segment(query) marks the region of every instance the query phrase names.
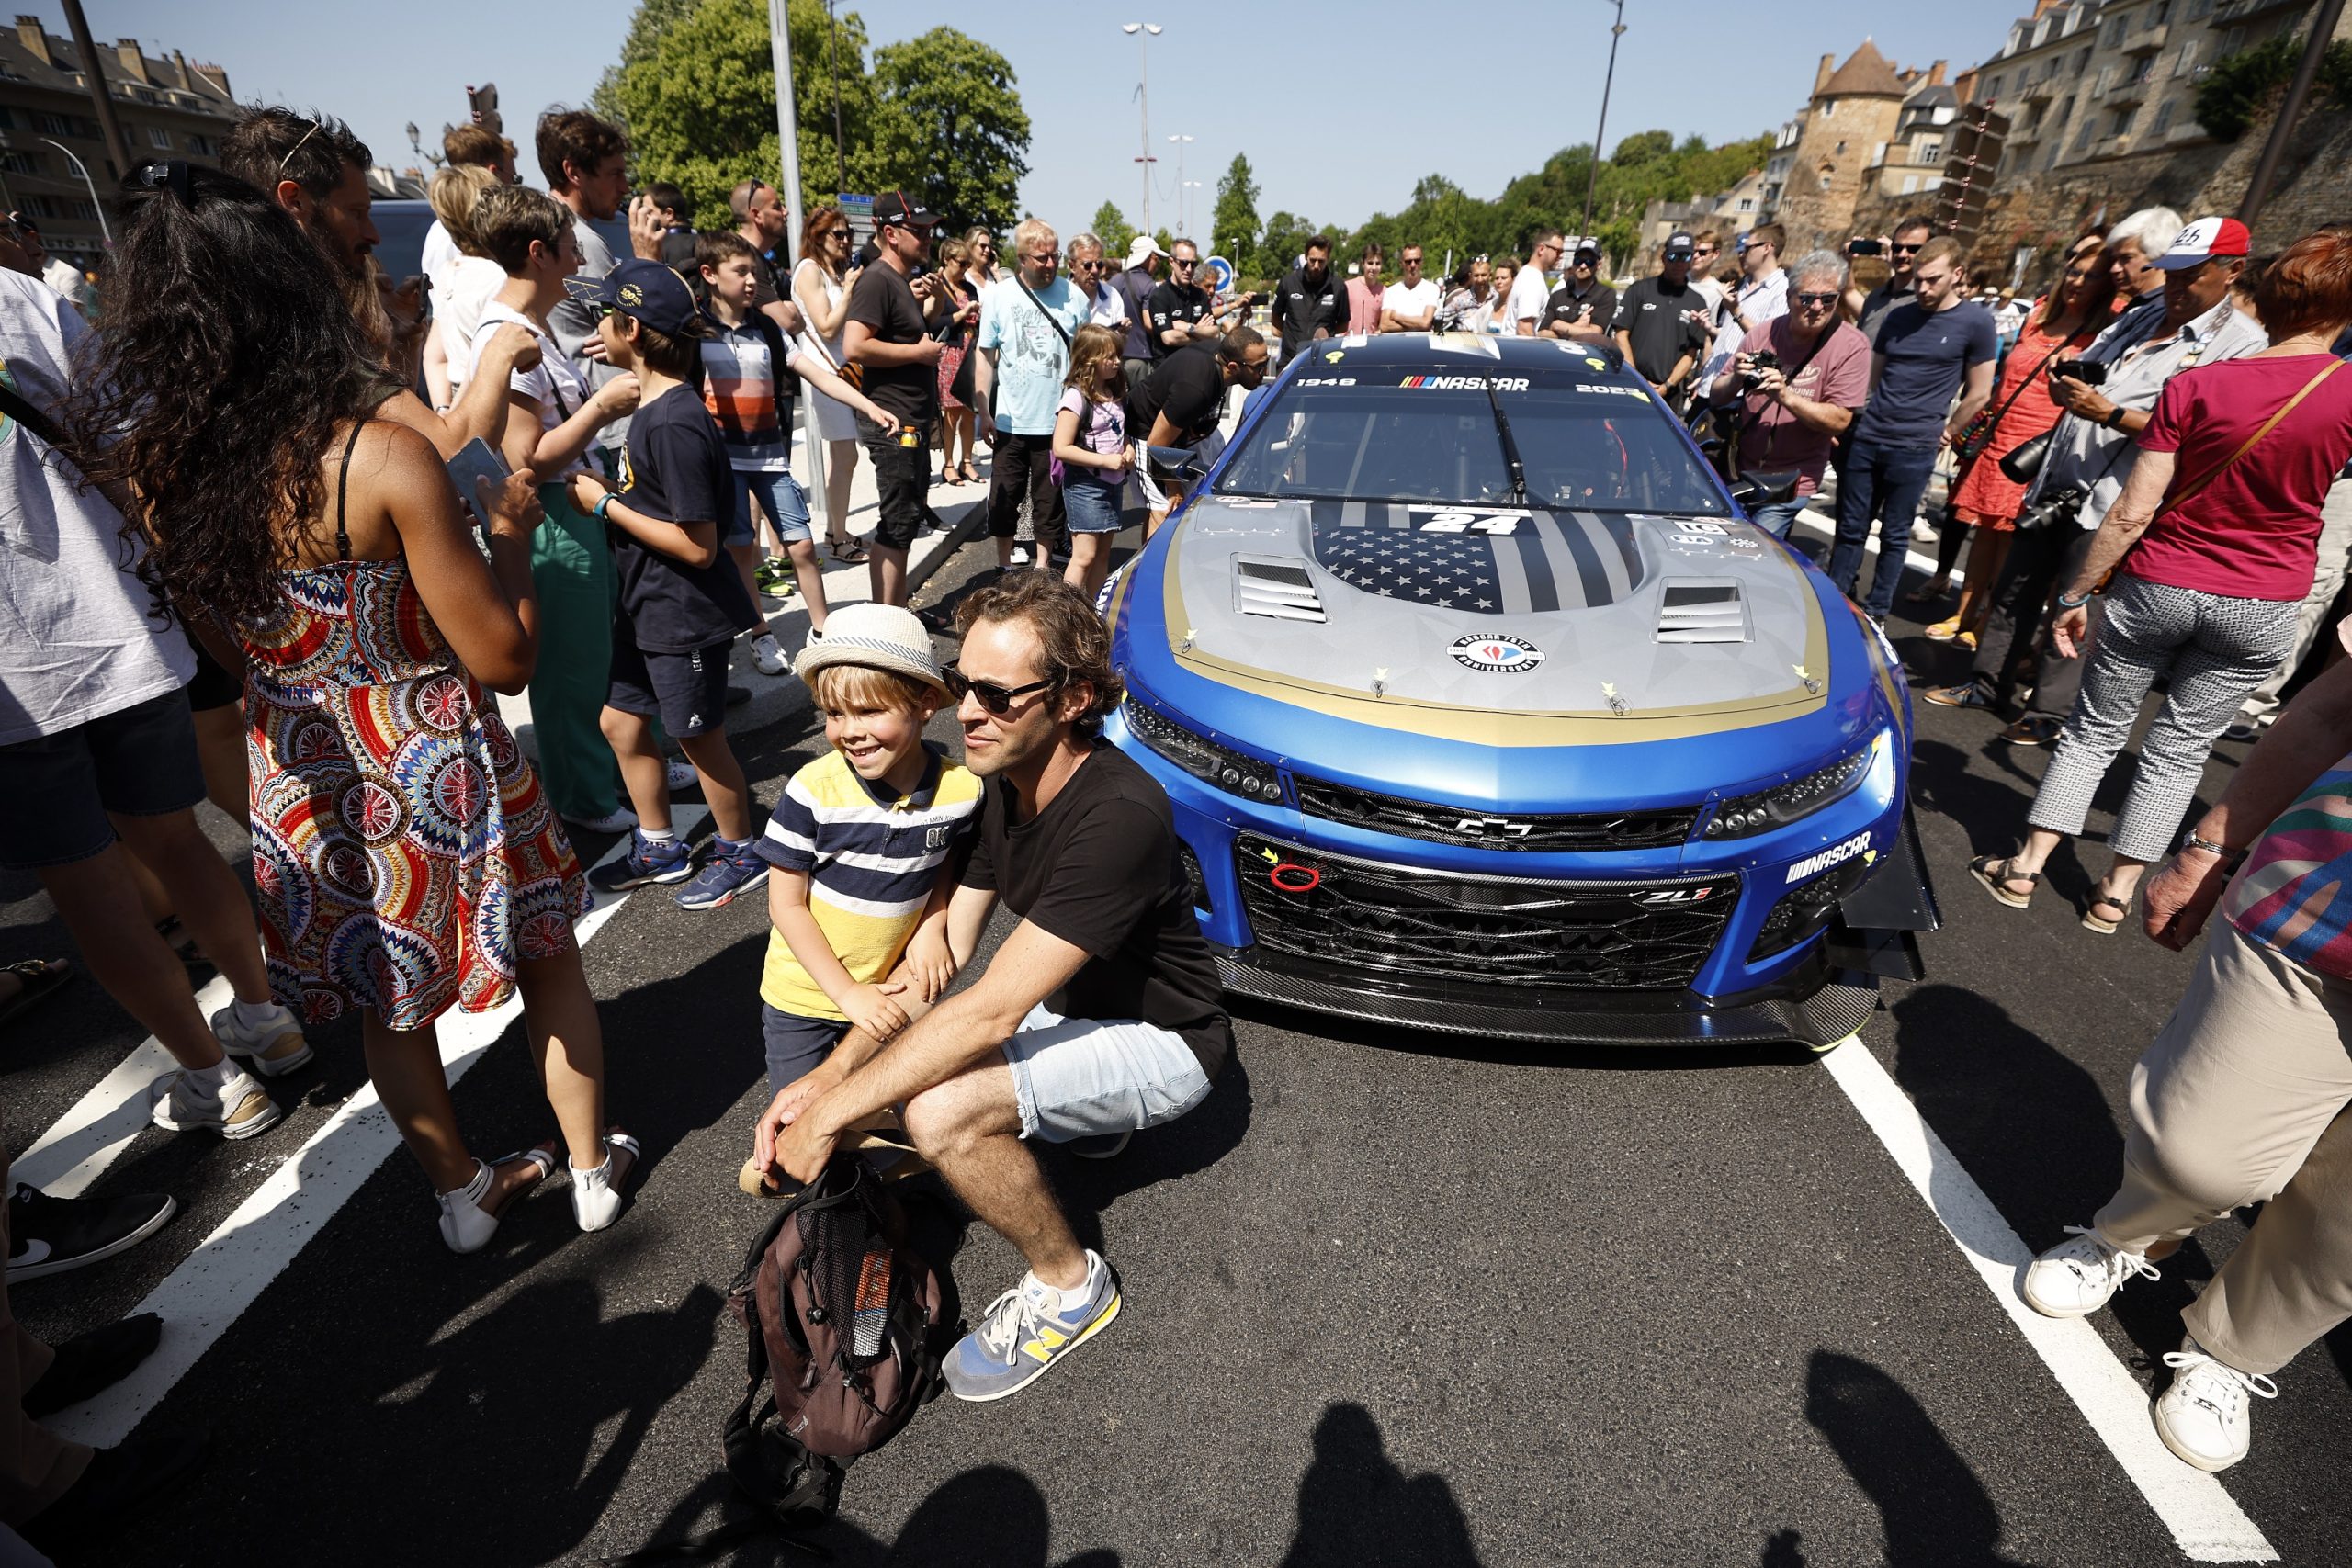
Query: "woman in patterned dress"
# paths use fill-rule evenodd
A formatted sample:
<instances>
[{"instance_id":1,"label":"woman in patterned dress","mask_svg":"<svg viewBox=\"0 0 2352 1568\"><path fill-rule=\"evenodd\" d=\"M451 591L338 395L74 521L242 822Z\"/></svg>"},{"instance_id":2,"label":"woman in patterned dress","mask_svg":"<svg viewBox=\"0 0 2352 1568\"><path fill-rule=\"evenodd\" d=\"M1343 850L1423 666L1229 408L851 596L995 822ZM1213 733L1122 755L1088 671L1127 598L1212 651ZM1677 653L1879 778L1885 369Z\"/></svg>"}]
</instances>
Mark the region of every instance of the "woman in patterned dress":
<instances>
[{"instance_id":1,"label":"woman in patterned dress","mask_svg":"<svg viewBox=\"0 0 2352 1568\"><path fill-rule=\"evenodd\" d=\"M575 1213L583 1230L612 1224L636 1144L603 1123L603 1040L570 923L589 906L577 860L538 784L481 686L519 693L531 675L539 633L528 555L541 511L527 471L472 498L487 526L476 534L432 445L406 427L371 416L392 389L341 301L322 255L272 201L233 177L176 162L146 164L130 183L114 310L75 425L110 437L92 473L165 502L137 518L153 540L145 571L226 660L242 656L246 680L254 866L274 992L312 1022L359 1013L370 1079L438 1197L442 1237L459 1253L487 1244L508 1201L554 1169L554 1143L485 1166L460 1138L433 1022L450 1005L484 1012L521 992L529 1042L570 1159Z\"/></svg>"}]
</instances>

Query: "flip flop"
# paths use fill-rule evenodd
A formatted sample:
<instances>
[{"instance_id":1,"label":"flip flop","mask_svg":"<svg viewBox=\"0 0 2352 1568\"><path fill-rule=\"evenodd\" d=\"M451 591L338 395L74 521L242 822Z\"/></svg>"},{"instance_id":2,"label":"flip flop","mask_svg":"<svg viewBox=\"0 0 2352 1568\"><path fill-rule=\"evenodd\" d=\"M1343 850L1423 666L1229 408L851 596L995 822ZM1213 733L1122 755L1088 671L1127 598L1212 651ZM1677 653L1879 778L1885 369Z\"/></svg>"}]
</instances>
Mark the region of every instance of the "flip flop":
<instances>
[{"instance_id":1,"label":"flip flop","mask_svg":"<svg viewBox=\"0 0 2352 1568\"><path fill-rule=\"evenodd\" d=\"M16 994L0 1004L0 1024L4 1024L54 992L71 980L74 972L69 960L28 959L0 966L0 971L17 976L21 984Z\"/></svg>"}]
</instances>

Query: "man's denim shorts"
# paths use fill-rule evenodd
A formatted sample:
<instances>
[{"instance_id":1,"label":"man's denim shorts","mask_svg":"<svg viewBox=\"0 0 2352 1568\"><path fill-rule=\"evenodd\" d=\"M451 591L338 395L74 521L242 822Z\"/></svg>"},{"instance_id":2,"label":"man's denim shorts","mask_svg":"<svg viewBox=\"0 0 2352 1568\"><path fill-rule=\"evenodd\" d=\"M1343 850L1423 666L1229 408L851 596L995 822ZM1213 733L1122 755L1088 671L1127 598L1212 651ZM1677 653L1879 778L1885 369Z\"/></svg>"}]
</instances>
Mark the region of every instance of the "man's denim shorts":
<instances>
[{"instance_id":1,"label":"man's denim shorts","mask_svg":"<svg viewBox=\"0 0 2352 1568\"><path fill-rule=\"evenodd\" d=\"M1057 1143L1153 1126L1182 1115L1205 1097L1211 1086L1193 1051L1177 1033L1139 1021L1066 1019L1041 1004L1032 1010L1012 1037L1001 1048L1012 1073L1023 1137Z\"/></svg>"}]
</instances>

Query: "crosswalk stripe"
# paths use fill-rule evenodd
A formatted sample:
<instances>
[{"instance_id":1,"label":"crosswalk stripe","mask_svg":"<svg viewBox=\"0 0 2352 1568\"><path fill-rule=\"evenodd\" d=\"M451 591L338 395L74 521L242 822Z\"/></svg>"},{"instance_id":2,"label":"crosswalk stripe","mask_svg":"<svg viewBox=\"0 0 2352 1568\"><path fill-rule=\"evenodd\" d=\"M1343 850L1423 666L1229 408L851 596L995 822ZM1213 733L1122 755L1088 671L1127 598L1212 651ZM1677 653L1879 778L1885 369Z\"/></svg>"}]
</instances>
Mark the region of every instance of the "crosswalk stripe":
<instances>
[{"instance_id":1,"label":"crosswalk stripe","mask_svg":"<svg viewBox=\"0 0 2352 1568\"><path fill-rule=\"evenodd\" d=\"M81 1198L149 1123L148 1090L154 1078L175 1069L177 1063L154 1037L150 1036L12 1163L12 1180L34 1186L54 1198ZM207 1018L233 1000L233 992L225 976L217 976L196 993L198 1011Z\"/></svg>"},{"instance_id":2,"label":"crosswalk stripe","mask_svg":"<svg viewBox=\"0 0 2352 1568\"><path fill-rule=\"evenodd\" d=\"M166 1324L161 1344L132 1373L91 1401L44 1419L44 1426L62 1436L96 1447L112 1446L128 1436L400 1145L399 1135L371 1085L351 1097L132 1311L159 1313ZM486 1014L444 1013L437 1040L448 1080L453 1087L522 1016L520 996ZM623 894L604 898L574 925L576 939L583 948L628 898ZM673 809L673 827L683 838L696 829L707 808L680 805ZM628 849L627 839L608 851L603 861L615 860Z\"/></svg>"}]
</instances>

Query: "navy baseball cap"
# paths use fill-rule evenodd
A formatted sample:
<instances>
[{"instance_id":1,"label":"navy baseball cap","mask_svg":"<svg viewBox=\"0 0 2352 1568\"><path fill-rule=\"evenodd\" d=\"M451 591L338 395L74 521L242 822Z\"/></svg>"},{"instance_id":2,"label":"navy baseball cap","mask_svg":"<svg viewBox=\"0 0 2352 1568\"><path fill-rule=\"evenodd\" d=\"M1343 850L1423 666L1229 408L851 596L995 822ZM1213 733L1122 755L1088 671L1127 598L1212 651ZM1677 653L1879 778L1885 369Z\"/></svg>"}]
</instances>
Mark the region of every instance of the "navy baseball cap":
<instances>
[{"instance_id":1,"label":"navy baseball cap","mask_svg":"<svg viewBox=\"0 0 2352 1568\"><path fill-rule=\"evenodd\" d=\"M1694 236L1685 231L1677 231L1670 234L1666 241L1662 254L1667 260L1688 260L1692 258L1695 253Z\"/></svg>"},{"instance_id":2,"label":"navy baseball cap","mask_svg":"<svg viewBox=\"0 0 2352 1568\"><path fill-rule=\"evenodd\" d=\"M709 334L712 325L680 275L660 262L633 257L618 264L602 279L573 289L575 298L627 314L657 332L672 337L698 337Z\"/></svg>"}]
</instances>

